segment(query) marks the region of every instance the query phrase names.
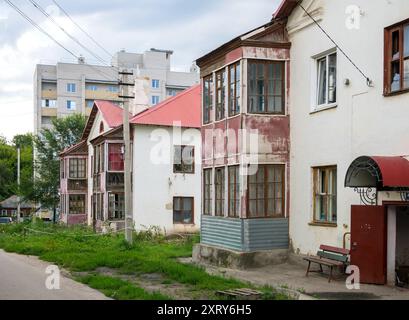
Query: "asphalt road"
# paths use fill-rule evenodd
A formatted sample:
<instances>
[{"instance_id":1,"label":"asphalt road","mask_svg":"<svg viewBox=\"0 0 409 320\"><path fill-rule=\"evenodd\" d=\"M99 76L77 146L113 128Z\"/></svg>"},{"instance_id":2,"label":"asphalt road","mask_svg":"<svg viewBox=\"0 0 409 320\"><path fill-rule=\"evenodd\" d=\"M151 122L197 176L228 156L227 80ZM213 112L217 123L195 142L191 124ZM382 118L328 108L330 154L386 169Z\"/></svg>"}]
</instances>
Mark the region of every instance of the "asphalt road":
<instances>
[{"instance_id":1,"label":"asphalt road","mask_svg":"<svg viewBox=\"0 0 409 320\"><path fill-rule=\"evenodd\" d=\"M0 300L104 300L109 299L101 293L84 285L64 276L60 273L60 290L49 290L46 286L47 277L57 273L47 274L46 270L50 263L44 262L35 257L31 257L7 253L0 249ZM49 277L47 283L55 284L58 282L51 281Z\"/></svg>"}]
</instances>

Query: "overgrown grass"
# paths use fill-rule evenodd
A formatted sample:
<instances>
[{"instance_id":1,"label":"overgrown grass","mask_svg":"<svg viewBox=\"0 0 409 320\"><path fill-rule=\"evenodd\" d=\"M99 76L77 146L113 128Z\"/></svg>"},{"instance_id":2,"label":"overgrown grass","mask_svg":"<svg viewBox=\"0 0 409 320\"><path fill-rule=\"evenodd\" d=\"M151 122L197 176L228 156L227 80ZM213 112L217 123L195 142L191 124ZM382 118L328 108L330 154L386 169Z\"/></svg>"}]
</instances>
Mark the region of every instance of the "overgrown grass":
<instances>
[{"instance_id":1,"label":"overgrown grass","mask_svg":"<svg viewBox=\"0 0 409 320\"><path fill-rule=\"evenodd\" d=\"M210 275L203 269L196 266L179 263L176 258L191 256L193 246L200 238L196 235L184 239L168 240L161 236L152 234L135 234L135 242L131 245L125 242L123 235L111 235L95 236L90 229L83 227L68 227L49 225L43 223L0 226L0 247L9 252L15 252L21 254L39 256L40 259L57 264L62 267L72 271L80 272L91 272L100 267L116 269L121 273L134 274L158 273L163 275L166 281L179 283L193 287L192 291L208 292L211 299L214 291L250 286L234 279ZM166 298L158 293L150 294L126 281L110 277L94 275L79 279L83 282L103 292L108 296L118 299L146 299ZM34 229L45 233L25 231L25 228ZM269 299L276 298L273 294Z\"/></svg>"}]
</instances>

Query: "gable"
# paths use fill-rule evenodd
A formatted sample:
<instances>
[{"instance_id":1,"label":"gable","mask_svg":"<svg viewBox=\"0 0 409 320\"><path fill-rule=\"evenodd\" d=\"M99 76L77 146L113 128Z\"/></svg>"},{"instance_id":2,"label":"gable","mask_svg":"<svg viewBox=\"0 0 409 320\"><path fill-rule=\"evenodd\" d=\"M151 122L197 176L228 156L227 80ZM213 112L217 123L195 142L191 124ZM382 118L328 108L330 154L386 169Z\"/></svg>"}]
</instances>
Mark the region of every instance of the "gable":
<instances>
[{"instance_id":1,"label":"gable","mask_svg":"<svg viewBox=\"0 0 409 320\"><path fill-rule=\"evenodd\" d=\"M288 34L291 34L301 30L315 23L313 21L300 7L297 6L290 15L288 19L287 28ZM303 0L302 5L311 16L318 22L322 21L324 10L323 4L324 5L323 0Z\"/></svg>"}]
</instances>

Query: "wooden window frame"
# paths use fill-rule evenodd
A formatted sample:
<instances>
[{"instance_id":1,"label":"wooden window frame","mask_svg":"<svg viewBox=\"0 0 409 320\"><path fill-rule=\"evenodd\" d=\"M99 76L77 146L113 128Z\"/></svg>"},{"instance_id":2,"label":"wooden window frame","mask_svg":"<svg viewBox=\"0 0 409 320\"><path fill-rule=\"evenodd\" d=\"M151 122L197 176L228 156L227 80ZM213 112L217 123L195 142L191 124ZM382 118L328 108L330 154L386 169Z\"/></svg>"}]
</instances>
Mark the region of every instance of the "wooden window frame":
<instances>
[{"instance_id":1,"label":"wooden window frame","mask_svg":"<svg viewBox=\"0 0 409 320\"><path fill-rule=\"evenodd\" d=\"M174 156L176 152L176 148L180 147L181 153L181 158L180 156L181 162L181 170L177 169L178 164L175 163L175 159L174 158L173 171L176 174L194 174L195 172L195 147L191 145L175 145L174 148ZM185 148L191 148L192 150L192 164L185 164L184 161L183 156L183 152ZM189 170L185 168L191 167L191 169Z\"/></svg>"},{"instance_id":2,"label":"wooden window frame","mask_svg":"<svg viewBox=\"0 0 409 320\"><path fill-rule=\"evenodd\" d=\"M258 164L258 170L263 169L264 171L264 195L263 193L264 198L259 198L264 200L264 216L250 217L250 209L249 205L250 201L250 179L247 175L247 197L246 195L247 200L246 207L247 205L246 214L246 219L255 219L278 218L285 218L285 206L286 196L285 191L286 181L285 177L286 167L284 164ZM274 168L280 167L281 169L282 179L281 183L282 187L281 193L282 192L281 214L268 215L268 167L276 167ZM257 198L252 200L258 201L258 191L256 186ZM275 201L277 198L271 198ZM256 204L256 208L259 206Z\"/></svg>"},{"instance_id":3,"label":"wooden window frame","mask_svg":"<svg viewBox=\"0 0 409 320\"><path fill-rule=\"evenodd\" d=\"M214 186L215 190L214 209L214 215L218 217L224 217L225 215L225 210L226 190L225 186L226 178L226 168L224 167L216 167L214 173ZM217 184L218 173L222 171L222 175L221 184ZM221 187L221 198L218 198L218 187ZM221 206L219 209L217 202L220 202ZM221 209L221 211L217 210Z\"/></svg>"},{"instance_id":4,"label":"wooden window frame","mask_svg":"<svg viewBox=\"0 0 409 320\"><path fill-rule=\"evenodd\" d=\"M124 155L121 151L123 147L123 143L108 143L107 153L108 155L107 159L108 161L108 172L117 172L121 173L124 172L125 168L125 163ZM122 158L122 162L117 162L111 161L111 154L114 155L118 155L120 154ZM119 145L120 151L121 152L111 152L110 148L115 146L116 147L118 147ZM113 164L115 163L119 164L119 170L114 170L112 164Z\"/></svg>"},{"instance_id":5,"label":"wooden window frame","mask_svg":"<svg viewBox=\"0 0 409 320\"><path fill-rule=\"evenodd\" d=\"M226 76L226 72L225 68L222 69L216 72L215 90L216 98L216 109L215 120L218 121L225 119L225 102ZM219 98L220 96L220 100L219 102ZM219 79L220 76L220 81Z\"/></svg>"},{"instance_id":6,"label":"wooden window frame","mask_svg":"<svg viewBox=\"0 0 409 320\"><path fill-rule=\"evenodd\" d=\"M213 82L213 74L211 74L203 78L203 124L208 124L212 122L211 113L211 112L213 108L213 97L214 93L213 88L214 83ZM209 85L208 90L206 90L206 86L207 82ZM206 99L209 103L207 106L206 101Z\"/></svg>"},{"instance_id":7,"label":"wooden window frame","mask_svg":"<svg viewBox=\"0 0 409 320\"><path fill-rule=\"evenodd\" d=\"M285 93L286 91L286 74L285 70L286 66L286 61L270 60L260 60L248 59L247 81L247 88L248 92L247 96L248 106L248 114L277 115L286 115L286 101L287 101ZM264 64L264 73L265 91L263 96L265 100L265 111L252 111L251 108L250 98L254 96L250 94L250 85L249 83L251 79L250 76L251 69L250 66L252 63L259 64ZM269 90L268 79L268 64L280 64L282 72L282 78L281 85L282 109L280 112L268 111ZM256 83L258 78L258 72L256 72ZM255 97L259 97L260 95L256 93ZM278 96L274 94L271 96L275 97ZM256 86L256 92L257 90L257 84Z\"/></svg>"},{"instance_id":8,"label":"wooden window frame","mask_svg":"<svg viewBox=\"0 0 409 320\"><path fill-rule=\"evenodd\" d=\"M86 214L86 195L84 194L69 194L68 199L68 213L69 215L73 215ZM82 201L82 199L80 200L79 198L83 198L83 202L83 206L76 206L74 207L78 210L77 211L82 211L80 212L72 212L72 208L71 202L78 202ZM77 197L78 199L74 200L70 199L73 197ZM82 209L84 210L79 210L77 209Z\"/></svg>"},{"instance_id":9,"label":"wooden window frame","mask_svg":"<svg viewBox=\"0 0 409 320\"><path fill-rule=\"evenodd\" d=\"M241 200L240 195L240 188L241 184L240 177L240 165L232 165L234 166L230 166L227 168L228 174L227 172L228 178L228 217L233 218L240 218L240 204ZM234 196L233 202L234 200L234 208L231 208L231 200L232 200L231 196L230 187L232 185L234 186L233 192ZM231 171L233 171L234 169L234 181L232 184L231 176ZM237 186L239 189L239 197L238 199L235 197L237 193ZM238 207L236 207L236 203L238 200ZM238 170L238 174L236 174L235 170Z\"/></svg>"},{"instance_id":10,"label":"wooden window frame","mask_svg":"<svg viewBox=\"0 0 409 320\"><path fill-rule=\"evenodd\" d=\"M181 196L177 196L179 197L173 197L173 224L178 225L194 225L195 223L195 218L194 201L194 197L186 196L188 197ZM184 209L184 200L186 200L187 199L191 199L192 208L191 209L191 222L187 223L183 222L176 222L175 219L175 211L183 211ZM175 207L176 202L175 199L181 199L183 208L182 210L176 210Z\"/></svg>"},{"instance_id":11,"label":"wooden window frame","mask_svg":"<svg viewBox=\"0 0 409 320\"><path fill-rule=\"evenodd\" d=\"M334 210L336 211L331 213L333 217L335 212L336 219L335 221L330 221L328 217L330 212L327 212L328 206L328 198L334 195L328 193L322 194L318 194L318 186L319 188L318 180L318 176L320 172L324 170L327 172L326 175L325 188L328 192L328 186L329 172L335 169L335 186L337 187L338 180L338 169L336 165L330 166L312 167L313 181L313 200L312 198L313 204L313 224L319 224L336 225L338 220L337 207L337 197L338 191L336 187L335 194L335 207ZM316 211L317 207L316 198L319 195L327 197L326 204L325 220L321 220L317 219L316 215Z\"/></svg>"},{"instance_id":12,"label":"wooden window frame","mask_svg":"<svg viewBox=\"0 0 409 320\"><path fill-rule=\"evenodd\" d=\"M124 193L120 192L109 192L108 195L108 220L111 221L121 221L125 219L125 202ZM111 199L110 199L113 194L114 198L117 194L118 198L118 203L122 203L121 202L119 198L122 194L123 198L122 205L123 210L121 217L119 218L112 217L111 206ZM116 202L115 200L114 202Z\"/></svg>"},{"instance_id":13,"label":"wooden window frame","mask_svg":"<svg viewBox=\"0 0 409 320\"><path fill-rule=\"evenodd\" d=\"M69 179L86 179L87 177L87 162L85 158L69 158L68 161L68 175ZM80 167L84 169L83 170L84 175L80 177ZM81 166L80 166L80 162L81 162Z\"/></svg>"},{"instance_id":14,"label":"wooden window frame","mask_svg":"<svg viewBox=\"0 0 409 320\"><path fill-rule=\"evenodd\" d=\"M204 169L203 170L203 215L210 216L212 216L213 210L213 182L213 169L211 168L206 168ZM207 188L209 188L209 192L210 198L206 200L206 192ZM210 175L209 180L209 184L206 183L206 174L209 173ZM206 211L206 205L207 201L209 206L208 211Z\"/></svg>"},{"instance_id":15,"label":"wooden window frame","mask_svg":"<svg viewBox=\"0 0 409 320\"><path fill-rule=\"evenodd\" d=\"M404 54L404 29L409 26L409 19L405 20L388 27L384 29L384 96L391 96L409 92L409 87L407 88L404 87L404 61L409 60L409 56L405 57ZM391 85L392 77L391 73L392 71L392 63L399 61L400 82L399 86L399 90L392 91L392 83ZM399 59L393 59L392 54L392 47L393 43L392 38L392 34L397 31L399 31Z\"/></svg>"},{"instance_id":16,"label":"wooden window frame","mask_svg":"<svg viewBox=\"0 0 409 320\"><path fill-rule=\"evenodd\" d=\"M242 75L241 61L235 63L228 66L228 84L227 82L228 88L228 112L229 118L239 114L241 110L241 73ZM234 82L232 82L232 70L234 70ZM234 89L232 94L232 85ZM240 94L237 96L238 91Z\"/></svg>"}]
</instances>

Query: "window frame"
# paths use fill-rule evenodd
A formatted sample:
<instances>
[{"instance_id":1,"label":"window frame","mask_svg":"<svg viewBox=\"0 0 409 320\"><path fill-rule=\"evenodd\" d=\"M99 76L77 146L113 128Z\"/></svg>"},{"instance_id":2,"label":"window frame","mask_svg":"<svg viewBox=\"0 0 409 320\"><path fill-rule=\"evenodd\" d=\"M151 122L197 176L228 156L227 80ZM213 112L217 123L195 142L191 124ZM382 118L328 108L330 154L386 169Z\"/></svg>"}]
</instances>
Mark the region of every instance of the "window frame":
<instances>
[{"instance_id":1,"label":"window frame","mask_svg":"<svg viewBox=\"0 0 409 320\"><path fill-rule=\"evenodd\" d=\"M251 176L247 175L247 198L246 219L266 219L283 218L287 216L285 211L286 207L286 171L286 164L258 164L258 170L263 167L264 173L264 178L263 184L264 192L264 198L260 198L258 198L258 191L256 185L256 199L250 199L250 177ZM277 198L273 197L274 198L268 198L268 167L278 168L279 166L281 169L281 176L282 174L281 183L281 196L281 214L268 215L268 200L273 199L275 202ZM250 201L259 201L261 199L264 201L264 216L250 216ZM276 182L269 182L272 183L278 183ZM256 208L259 206L256 204ZM255 175L259 174L257 172ZM258 182L255 183L258 184Z\"/></svg>"},{"instance_id":2,"label":"window frame","mask_svg":"<svg viewBox=\"0 0 409 320\"><path fill-rule=\"evenodd\" d=\"M76 101L72 100L67 100L66 104L67 110L71 110L73 111L77 110L77 105Z\"/></svg>"},{"instance_id":3,"label":"window frame","mask_svg":"<svg viewBox=\"0 0 409 320\"><path fill-rule=\"evenodd\" d=\"M233 165L227 167L228 183L227 189L228 197L228 207L227 211L229 219L230 218L240 218L241 208L240 204L241 202L241 190L240 169L240 165ZM232 200L231 194L230 189L231 185L234 185L233 194L236 196ZM239 172L234 172L234 181L232 184L231 173L232 170L236 170ZM234 203L234 207L232 212L231 204L231 199ZM239 195L238 200L237 197L236 199L237 191Z\"/></svg>"},{"instance_id":4,"label":"window frame","mask_svg":"<svg viewBox=\"0 0 409 320\"><path fill-rule=\"evenodd\" d=\"M158 79L152 79L151 83L151 87L154 89L159 89L160 87L160 80ZM156 83L157 85L157 86L155 85Z\"/></svg>"},{"instance_id":5,"label":"window frame","mask_svg":"<svg viewBox=\"0 0 409 320\"><path fill-rule=\"evenodd\" d=\"M227 107L228 105L228 116L233 117L241 113L241 78L242 72L241 61L236 62L227 66L228 70L227 73L228 100ZM234 70L234 82L232 82L232 70ZM233 107L231 106L233 102Z\"/></svg>"},{"instance_id":6,"label":"window frame","mask_svg":"<svg viewBox=\"0 0 409 320\"><path fill-rule=\"evenodd\" d=\"M178 174L194 174L195 172L195 146L191 145L174 145L174 150L173 169L173 173ZM185 164L184 162L183 153L185 148L191 148L192 150L192 163L190 164ZM176 159L175 155L178 147L179 148L181 153L180 156L181 163L177 164L175 163ZM186 167L191 167L191 169L186 171ZM176 167L180 165L181 166L180 170Z\"/></svg>"},{"instance_id":7,"label":"window frame","mask_svg":"<svg viewBox=\"0 0 409 320\"><path fill-rule=\"evenodd\" d=\"M214 215L217 217L225 217L226 213L226 207L225 203L226 199L226 188L225 184L226 180L226 169L223 165L222 167L216 167L214 171L214 187L215 191L214 202ZM222 175L221 180L221 184L217 183L218 175L221 171ZM221 198L218 197L218 187L222 188L221 189L220 191L221 197ZM220 207L218 206L218 202L220 202ZM218 209L222 209L219 212Z\"/></svg>"},{"instance_id":8,"label":"window frame","mask_svg":"<svg viewBox=\"0 0 409 320\"><path fill-rule=\"evenodd\" d=\"M313 57L313 77L311 81L313 85L312 103L312 112L316 112L328 109L337 107L338 101L338 83L339 85L338 76L338 53L337 48L333 48ZM335 102L329 102L329 76L328 76L330 72L329 67L329 57L335 54L336 60L336 67L335 74L336 72L335 81ZM326 93L325 98L325 103L321 104L319 103L320 75L320 67L319 62L325 58L325 67L326 65L325 74L326 77L325 86Z\"/></svg>"},{"instance_id":9,"label":"window frame","mask_svg":"<svg viewBox=\"0 0 409 320\"><path fill-rule=\"evenodd\" d=\"M248 59L247 62L247 110L248 114L269 115L286 115L286 105L287 101L286 92L286 66L287 64L285 60L272 60L252 59ZM265 102L265 111L252 111L251 107L250 98L255 96L250 94L250 86L249 82L251 79L250 74L251 70L250 66L252 63L259 64L264 64L264 85L265 91L263 95ZM282 109L280 112L268 111L268 101L270 96L276 97L278 95L269 95L269 87L268 80L269 82L268 73L268 65L281 64L281 70L282 74L281 85ZM258 71L256 74L256 83L258 78ZM261 96L256 93L255 97ZM257 92L257 84L256 86L256 92Z\"/></svg>"},{"instance_id":10,"label":"window frame","mask_svg":"<svg viewBox=\"0 0 409 320\"><path fill-rule=\"evenodd\" d=\"M203 171L203 182L202 186L203 190L203 206L202 211L203 209L203 215L208 216L212 216L213 214L213 182L214 184L213 177L213 168L204 168ZM206 182L207 178L207 173L209 173L209 178L208 176L209 183ZM206 198L207 193L210 193L209 194L209 199ZM208 192L207 191L208 188Z\"/></svg>"},{"instance_id":11,"label":"window frame","mask_svg":"<svg viewBox=\"0 0 409 320\"><path fill-rule=\"evenodd\" d=\"M68 161L68 175L69 179L76 180L82 180L87 178L87 160L84 158L69 158ZM80 172L83 172L85 174L82 176L80 176ZM80 170L81 167L81 171Z\"/></svg>"},{"instance_id":12,"label":"window frame","mask_svg":"<svg viewBox=\"0 0 409 320\"><path fill-rule=\"evenodd\" d=\"M110 142L112 143L108 143L107 149L108 161L107 172L115 172L120 173L124 172L125 168L125 163L124 165L125 160L123 152L122 154L123 143L114 143ZM121 155L121 162L111 160L111 155ZM119 152L111 152L111 148L115 148L119 147ZM113 162L114 163L119 164L118 170L117 167L112 166Z\"/></svg>"},{"instance_id":13,"label":"window frame","mask_svg":"<svg viewBox=\"0 0 409 320\"><path fill-rule=\"evenodd\" d=\"M69 93L75 93L77 92L76 87L76 83L67 83L66 91Z\"/></svg>"},{"instance_id":14,"label":"window frame","mask_svg":"<svg viewBox=\"0 0 409 320\"><path fill-rule=\"evenodd\" d=\"M121 221L125 219L125 194L120 192L108 192L108 220L111 221ZM116 208L116 203L121 204L122 204L122 209L122 213L119 218L112 217L112 213L113 213L111 210ZM114 205L112 208L111 203L112 205L111 199L113 195L114 199L114 202L113 200ZM116 201L116 196L118 196L118 201ZM121 207L119 204L118 207Z\"/></svg>"},{"instance_id":15,"label":"window frame","mask_svg":"<svg viewBox=\"0 0 409 320\"><path fill-rule=\"evenodd\" d=\"M406 19L388 27L384 28L384 96L391 96L395 95L409 92L409 78L408 81L408 86L406 89L404 86L404 62L407 61L409 65L409 54L405 58L404 45L405 47L404 38L404 33L405 27L409 27L409 19ZM399 85L399 89L392 91L392 73L392 63L399 61L400 82ZM399 30L399 59L393 59L392 54L393 39L392 38L393 33Z\"/></svg>"},{"instance_id":16,"label":"window frame","mask_svg":"<svg viewBox=\"0 0 409 320\"><path fill-rule=\"evenodd\" d=\"M216 105L215 111L216 111L215 117L215 121L219 121L225 119L226 113L226 102L225 104L226 98L225 94L226 90L226 69L224 68L215 73L216 79L215 83ZM220 75L220 79L219 81L219 77ZM220 84L219 86L219 82L220 80ZM219 93L220 91L220 95L219 97ZM219 102L219 98L220 96L220 100Z\"/></svg>"},{"instance_id":17,"label":"window frame","mask_svg":"<svg viewBox=\"0 0 409 320\"><path fill-rule=\"evenodd\" d=\"M312 198L313 204L312 202L313 216L313 224L337 225L338 219L337 205L338 201L338 190L337 186L338 180L338 170L337 165L329 165L327 166L320 166L312 168L312 177L313 181L312 186L313 187ZM335 196L335 212L331 213L332 218L335 213L336 221L329 221L329 212L325 212L325 216L326 216L325 220L317 219L316 214L317 205L316 198L318 196L323 196L329 198ZM327 193L318 193L318 189L319 185L318 180L320 174L324 169L326 173L326 179L325 184ZM329 180L329 176L328 172L335 170L335 194L329 194L328 191ZM328 210L328 206L329 204L327 199L326 201L327 205L325 210Z\"/></svg>"},{"instance_id":18,"label":"window frame","mask_svg":"<svg viewBox=\"0 0 409 320\"><path fill-rule=\"evenodd\" d=\"M213 73L209 75L204 77L203 78L203 102L202 100L203 106L202 111L203 115L202 116L202 120L203 124L210 124L212 121L213 98L214 96L214 87L213 89L214 84ZM206 85L208 82L209 86L208 90L206 90ZM208 106L206 103L206 97L209 102Z\"/></svg>"},{"instance_id":19,"label":"window frame","mask_svg":"<svg viewBox=\"0 0 409 320\"><path fill-rule=\"evenodd\" d=\"M68 214L70 215L74 215L87 214L86 210L86 194L69 194L68 201ZM77 208L77 212L72 213L72 207L71 203L74 202L80 203L78 202L83 201L83 206L75 206L76 210ZM78 199L74 200L73 200L71 199L75 197ZM84 209L82 210L78 210L79 209ZM79 198L83 198L83 200L81 199Z\"/></svg>"},{"instance_id":20,"label":"window frame","mask_svg":"<svg viewBox=\"0 0 409 320\"><path fill-rule=\"evenodd\" d=\"M160 96L154 95L152 95L151 100L151 104L154 106L158 105L160 102Z\"/></svg>"},{"instance_id":21,"label":"window frame","mask_svg":"<svg viewBox=\"0 0 409 320\"><path fill-rule=\"evenodd\" d=\"M176 197L173 197L173 208L172 212L173 224L176 225L195 225L194 203L194 197L190 196L180 196ZM175 211L182 212L184 211L185 201L185 200L190 199L191 201L191 222L183 222L175 221ZM177 210L175 209L176 199L182 200L181 201L181 203L183 208L179 210Z\"/></svg>"}]
</instances>

